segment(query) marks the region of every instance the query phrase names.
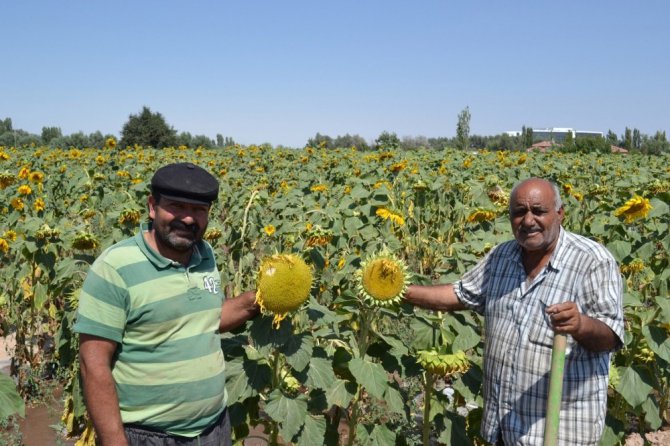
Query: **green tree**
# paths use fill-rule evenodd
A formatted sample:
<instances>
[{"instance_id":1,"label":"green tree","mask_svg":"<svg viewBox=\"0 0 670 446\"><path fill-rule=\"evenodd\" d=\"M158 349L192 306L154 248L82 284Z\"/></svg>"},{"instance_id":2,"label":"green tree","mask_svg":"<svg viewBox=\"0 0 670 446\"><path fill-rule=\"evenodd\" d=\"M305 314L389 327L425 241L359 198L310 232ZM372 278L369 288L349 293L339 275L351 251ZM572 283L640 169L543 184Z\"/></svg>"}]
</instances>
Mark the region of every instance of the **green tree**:
<instances>
[{"instance_id":1,"label":"green tree","mask_svg":"<svg viewBox=\"0 0 670 446\"><path fill-rule=\"evenodd\" d=\"M471 135L469 138L469 143L471 148L478 149L482 149L486 148L488 143L491 139L492 138L488 136L476 135Z\"/></svg>"},{"instance_id":2,"label":"green tree","mask_svg":"<svg viewBox=\"0 0 670 446\"><path fill-rule=\"evenodd\" d=\"M456 132L456 147L462 150L467 150L469 146L470 121L471 115L468 106L458 114L458 120Z\"/></svg>"},{"instance_id":3,"label":"green tree","mask_svg":"<svg viewBox=\"0 0 670 446\"><path fill-rule=\"evenodd\" d=\"M0 120L0 135L1 135L7 132L11 132L13 130L11 117L10 119L9 117L3 120Z\"/></svg>"},{"instance_id":4,"label":"green tree","mask_svg":"<svg viewBox=\"0 0 670 446\"><path fill-rule=\"evenodd\" d=\"M148 107L144 106L141 112L137 115L130 115L121 132L121 139L118 145L123 148L137 144L161 149L167 147L175 145L177 140L177 132L173 127L169 126L162 115L157 112L153 114Z\"/></svg>"},{"instance_id":5,"label":"green tree","mask_svg":"<svg viewBox=\"0 0 670 446\"><path fill-rule=\"evenodd\" d=\"M633 149L633 145L632 132L628 127L626 127L623 139L623 147L629 151Z\"/></svg>"},{"instance_id":6,"label":"green tree","mask_svg":"<svg viewBox=\"0 0 670 446\"><path fill-rule=\"evenodd\" d=\"M317 132L314 138L310 138L307 143L307 146L311 147L328 148L334 148L333 140L330 136L321 134Z\"/></svg>"},{"instance_id":7,"label":"green tree","mask_svg":"<svg viewBox=\"0 0 670 446\"><path fill-rule=\"evenodd\" d=\"M369 150L368 144L362 136L358 135L351 135L347 133L343 136L338 135L333 141L334 147L344 148L348 148L355 147L360 150Z\"/></svg>"},{"instance_id":8,"label":"green tree","mask_svg":"<svg viewBox=\"0 0 670 446\"><path fill-rule=\"evenodd\" d=\"M378 137L375 141L375 146L377 150L395 150L399 148L401 144L401 142L399 138L395 132L390 133L387 131L383 131Z\"/></svg>"},{"instance_id":9,"label":"green tree","mask_svg":"<svg viewBox=\"0 0 670 446\"><path fill-rule=\"evenodd\" d=\"M526 149L532 146L533 142L533 132L531 127L522 126L522 129L520 137L521 148Z\"/></svg>"},{"instance_id":10,"label":"green tree","mask_svg":"<svg viewBox=\"0 0 670 446\"><path fill-rule=\"evenodd\" d=\"M632 143L632 147L636 150L640 150L642 145L642 137L640 132L639 129L635 128L633 130Z\"/></svg>"},{"instance_id":11,"label":"green tree","mask_svg":"<svg viewBox=\"0 0 670 446\"><path fill-rule=\"evenodd\" d=\"M563 142L563 150L567 152L571 152L575 151L576 148L575 139L573 136L572 132L567 132L566 136Z\"/></svg>"},{"instance_id":12,"label":"green tree","mask_svg":"<svg viewBox=\"0 0 670 446\"><path fill-rule=\"evenodd\" d=\"M607 154L611 153L611 144L607 139L599 137L585 137L575 139L573 145L575 149L574 151L582 153L600 153Z\"/></svg>"},{"instance_id":13,"label":"green tree","mask_svg":"<svg viewBox=\"0 0 670 446\"><path fill-rule=\"evenodd\" d=\"M42 127L41 138L42 144L49 145L53 139L62 137L62 130L58 127Z\"/></svg>"},{"instance_id":14,"label":"green tree","mask_svg":"<svg viewBox=\"0 0 670 446\"><path fill-rule=\"evenodd\" d=\"M210 148L214 146L214 142L212 139L205 135L194 135L191 141L191 148L203 147L204 148Z\"/></svg>"},{"instance_id":15,"label":"green tree","mask_svg":"<svg viewBox=\"0 0 670 446\"><path fill-rule=\"evenodd\" d=\"M607 131L606 140L612 145L618 145L619 143L618 137L615 132L614 133L611 129Z\"/></svg>"},{"instance_id":16,"label":"green tree","mask_svg":"<svg viewBox=\"0 0 670 446\"><path fill-rule=\"evenodd\" d=\"M642 142L641 149L642 153L657 155L670 151L670 144L667 140L665 132L657 131L653 138L644 137Z\"/></svg>"},{"instance_id":17,"label":"green tree","mask_svg":"<svg viewBox=\"0 0 670 446\"><path fill-rule=\"evenodd\" d=\"M515 142L513 138L506 133L504 133L492 138L490 138L487 144L487 148L490 150L503 151L513 151L515 148Z\"/></svg>"}]
</instances>

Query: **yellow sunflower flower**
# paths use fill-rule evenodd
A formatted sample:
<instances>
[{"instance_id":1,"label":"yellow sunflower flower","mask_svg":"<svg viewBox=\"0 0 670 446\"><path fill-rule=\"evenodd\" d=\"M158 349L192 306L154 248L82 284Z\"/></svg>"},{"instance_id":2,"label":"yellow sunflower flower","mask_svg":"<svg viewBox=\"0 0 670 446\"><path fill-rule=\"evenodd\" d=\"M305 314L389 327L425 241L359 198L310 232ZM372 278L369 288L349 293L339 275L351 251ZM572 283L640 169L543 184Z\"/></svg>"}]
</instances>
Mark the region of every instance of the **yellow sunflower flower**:
<instances>
[{"instance_id":1,"label":"yellow sunflower flower","mask_svg":"<svg viewBox=\"0 0 670 446\"><path fill-rule=\"evenodd\" d=\"M124 209L120 215L118 219L118 225L128 225L135 226L139 224L141 219L141 211L134 209Z\"/></svg>"},{"instance_id":2,"label":"yellow sunflower flower","mask_svg":"<svg viewBox=\"0 0 670 446\"><path fill-rule=\"evenodd\" d=\"M28 166L23 166L19 171L18 177L21 179L27 179L30 173L30 170Z\"/></svg>"},{"instance_id":3,"label":"yellow sunflower flower","mask_svg":"<svg viewBox=\"0 0 670 446\"><path fill-rule=\"evenodd\" d=\"M12 175L7 173L0 173L0 190L4 190L5 189L16 182L16 178Z\"/></svg>"},{"instance_id":4,"label":"yellow sunflower flower","mask_svg":"<svg viewBox=\"0 0 670 446\"><path fill-rule=\"evenodd\" d=\"M390 220L394 225L401 226L405 224L404 217L400 214L383 207L381 207L376 210L375 214L384 220Z\"/></svg>"},{"instance_id":5,"label":"yellow sunflower flower","mask_svg":"<svg viewBox=\"0 0 670 446\"><path fill-rule=\"evenodd\" d=\"M311 187L310 188L311 191L314 192L324 192L328 190L328 188L326 185L322 184L318 184Z\"/></svg>"},{"instance_id":6,"label":"yellow sunflower flower","mask_svg":"<svg viewBox=\"0 0 670 446\"><path fill-rule=\"evenodd\" d=\"M265 226L264 227L263 229L267 236L272 236L276 231L276 229L274 225L270 224Z\"/></svg>"},{"instance_id":7,"label":"yellow sunflower flower","mask_svg":"<svg viewBox=\"0 0 670 446\"><path fill-rule=\"evenodd\" d=\"M28 178L30 182L38 184L42 183L44 179L44 173L38 171L34 171L30 173Z\"/></svg>"},{"instance_id":8,"label":"yellow sunflower flower","mask_svg":"<svg viewBox=\"0 0 670 446\"><path fill-rule=\"evenodd\" d=\"M9 250L9 245L8 241L3 238L0 238L0 251L4 253L7 253Z\"/></svg>"},{"instance_id":9,"label":"yellow sunflower flower","mask_svg":"<svg viewBox=\"0 0 670 446\"><path fill-rule=\"evenodd\" d=\"M433 348L429 350L423 350L418 352L418 362L424 369L435 375L442 376L451 376L457 373L465 373L470 367L470 363L463 351L459 351L453 354L443 354Z\"/></svg>"},{"instance_id":10,"label":"yellow sunflower flower","mask_svg":"<svg viewBox=\"0 0 670 446\"><path fill-rule=\"evenodd\" d=\"M33 209L37 212L41 212L45 210L46 206L46 204L43 198L39 197L41 198L37 198L33 204Z\"/></svg>"},{"instance_id":11,"label":"yellow sunflower flower","mask_svg":"<svg viewBox=\"0 0 670 446\"><path fill-rule=\"evenodd\" d=\"M617 217L623 216L625 219L625 223L630 223L637 219L644 218L647 216L652 207L648 199L636 195L630 199L622 206L617 209L613 214Z\"/></svg>"},{"instance_id":12,"label":"yellow sunflower flower","mask_svg":"<svg viewBox=\"0 0 670 446\"><path fill-rule=\"evenodd\" d=\"M478 223L495 220L496 216L496 213L489 210L477 209L470 214L467 218L467 222L472 223Z\"/></svg>"},{"instance_id":13,"label":"yellow sunflower flower","mask_svg":"<svg viewBox=\"0 0 670 446\"><path fill-rule=\"evenodd\" d=\"M406 290L409 282L407 268L404 262L397 258L386 249L362 263L361 268L357 271L356 276L358 283L358 289L366 302L375 306L389 306L400 301Z\"/></svg>"},{"instance_id":14,"label":"yellow sunflower flower","mask_svg":"<svg viewBox=\"0 0 670 446\"><path fill-rule=\"evenodd\" d=\"M308 299L312 285L313 278L311 269L299 256L292 254L276 254L263 259L257 277L257 287L256 302L260 307L263 314L273 314L273 326L278 327L287 314L297 309Z\"/></svg>"},{"instance_id":15,"label":"yellow sunflower flower","mask_svg":"<svg viewBox=\"0 0 670 446\"><path fill-rule=\"evenodd\" d=\"M30 186L26 185L22 185L18 187L17 191L20 195L24 195L26 196L32 194L32 190Z\"/></svg>"},{"instance_id":16,"label":"yellow sunflower flower","mask_svg":"<svg viewBox=\"0 0 670 446\"><path fill-rule=\"evenodd\" d=\"M3 237L4 238L8 240L13 242L14 241L17 239L17 233L13 230L8 230L4 232Z\"/></svg>"},{"instance_id":17,"label":"yellow sunflower flower","mask_svg":"<svg viewBox=\"0 0 670 446\"><path fill-rule=\"evenodd\" d=\"M72 243L72 247L76 249L83 250L91 250L95 249L99 247L99 242L96 237L92 234L88 233L81 233L76 235Z\"/></svg>"},{"instance_id":18,"label":"yellow sunflower flower","mask_svg":"<svg viewBox=\"0 0 670 446\"><path fill-rule=\"evenodd\" d=\"M209 228L203 237L206 240L211 243L215 242L217 240L222 237L223 234L221 230L216 228Z\"/></svg>"},{"instance_id":19,"label":"yellow sunflower flower","mask_svg":"<svg viewBox=\"0 0 670 446\"><path fill-rule=\"evenodd\" d=\"M637 258L627 264L620 266L620 271L624 274L629 274L627 273L636 274L641 272L644 270L645 266L644 262L641 259Z\"/></svg>"},{"instance_id":20,"label":"yellow sunflower flower","mask_svg":"<svg viewBox=\"0 0 670 446\"><path fill-rule=\"evenodd\" d=\"M14 197L10 202L10 205L16 210L21 211L23 210L25 205L22 199L18 197Z\"/></svg>"}]
</instances>

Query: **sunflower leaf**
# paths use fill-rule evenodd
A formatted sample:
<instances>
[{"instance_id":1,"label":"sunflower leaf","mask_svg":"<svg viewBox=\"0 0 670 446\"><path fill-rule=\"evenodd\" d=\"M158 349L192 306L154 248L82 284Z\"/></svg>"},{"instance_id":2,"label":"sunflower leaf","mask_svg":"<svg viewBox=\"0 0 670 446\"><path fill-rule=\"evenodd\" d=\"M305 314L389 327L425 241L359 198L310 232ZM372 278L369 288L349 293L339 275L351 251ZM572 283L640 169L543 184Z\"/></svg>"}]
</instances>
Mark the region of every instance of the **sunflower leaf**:
<instances>
[{"instance_id":1,"label":"sunflower leaf","mask_svg":"<svg viewBox=\"0 0 670 446\"><path fill-rule=\"evenodd\" d=\"M649 376L647 372L640 368L636 367L625 367L624 371L621 375L621 379L616 389L633 408L637 407L644 402L649 394L653 390L653 386L648 384L654 380Z\"/></svg>"},{"instance_id":2,"label":"sunflower leaf","mask_svg":"<svg viewBox=\"0 0 670 446\"><path fill-rule=\"evenodd\" d=\"M297 446L310 446L324 444L324 438L326 431L326 420L322 417L316 417L308 414L305 418L303 429L297 442Z\"/></svg>"},{"instance_id":3,"label":"sunflower leaf","mask_svg":"<svg viewBox=\"0 0 670 446\"><path fill-rule=\"evenodd\" d=\"M400 414L405 414L404 405L401 393L393 387L388 385L383 399L386 404L388 409L393 412Z\"/></svg>"},{"instance_id":4,"label":"sunflower leaf","mask_svg":"<svg viewBox=\"0 0 670 446\"><path fill-rule=\"evenodd\" d=\"M285 355L287 361L296 371L302 371L310 362L312 355L314 344L314 339L306 334L305 333L288 338L288 340L281 350Z\"/></svg>"},{"instance_id":5,"label":"sunflower leaf","mask_svg":"<svg viewBox=\"0 0 670 446\"><path fill-rule=\"evenodd\" d=\"M361 384L369 393L377 398L382 399L385 391L388 386L387 374L381 365L359 358L352 358L349 365L349 369L359 384Z\"/></svg>"},{"instance_id":6,"label":"sunflower leaf","mask_svg":"<svg viewBox=\"0 0 670 446\"><path fill-rule=\"evenodd\" d=\"M373 430L369 437L367 444L371 446L383 446L395 444L396 440L396 434L384 425L376 425Z\"/></svg>"},{"instance_id":7,"label":"sunflower leaf","mask_svg":"<svg viewBox=\"0 0 670 446\"><path fill-rule=\"evenodd\" d=\"M0 419L3 419L15 413L19 414L23 418L25 415L25 406L23 400L16 389L16 385L11 377L0 373Z\"/></svg>"},{"instance_id":8,"label":"sunflower leaf","mask_svg":"<svg viewBox=\"0 0 670 446\"><path fill-rule=\"evenodd\" d=\"M306 384L312 387L324 389L329 389L335 381L336 377L332 368L332 363L329 359L314 357L309 362L309 368L307 374L308 378Z\"/></svg>"},{"instance_id":9,"label":"sunflower leaf","mask_svg":"<svg viewBox=\"0 0 670 446\"><path fill-rule=\"evenodd\" d=\"M336 406L344 408L348 406L355 393L355 385L344 380L340 379L336 379L334 383L330 387L326 389L326 397L327 401L330 406Z\"/></svg>"},{"instance_id":10,"label":"sunflower leaf","mask_svg":"<svg viewBox=\"0 0 670 446\"><path fill-rule=\"evenodd\" d=\"M300 430L304 423L307 410L307 402L302 395L296 398L290 398L285 395L279 390L274 390L269 396L268 402L265 407L266 413L275 421L280 424L280 431L283 438L293 438Z\"/></svg>"}]
</instances>

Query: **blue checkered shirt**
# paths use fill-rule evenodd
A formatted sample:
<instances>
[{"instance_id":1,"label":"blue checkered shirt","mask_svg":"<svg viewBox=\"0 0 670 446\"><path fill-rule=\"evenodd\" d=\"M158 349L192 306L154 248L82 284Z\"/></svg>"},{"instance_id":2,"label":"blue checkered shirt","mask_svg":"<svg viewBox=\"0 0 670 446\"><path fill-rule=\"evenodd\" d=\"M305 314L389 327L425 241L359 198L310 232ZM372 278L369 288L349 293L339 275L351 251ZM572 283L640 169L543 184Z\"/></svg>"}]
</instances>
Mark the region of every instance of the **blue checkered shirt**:
<instances>
[{"instance_id":1,"label":"blue checkered shirt","mask_svg":"<svg viewBox=\"0 0 670 446\"><path fill-rule=\"evenodd\" d=\"M521 247L513 240L497 246L455 285L456 294L465 306L485 315L484 340L484 410L481 433L488 442L495 443L501 434L506 445L541 445L543 440L553 340L554 334L544 308L555 303L575 301L582 313L603 322L613 330L622 345L623 335L622 280L616 261L603 246L586 238L561 229L558 242L548 265L529 284L521 259ZM596 445L602 433L605 421L610 352L594 353L583 348L568 335L559 428L559 446Z\"/></svg>"}]
</instances>

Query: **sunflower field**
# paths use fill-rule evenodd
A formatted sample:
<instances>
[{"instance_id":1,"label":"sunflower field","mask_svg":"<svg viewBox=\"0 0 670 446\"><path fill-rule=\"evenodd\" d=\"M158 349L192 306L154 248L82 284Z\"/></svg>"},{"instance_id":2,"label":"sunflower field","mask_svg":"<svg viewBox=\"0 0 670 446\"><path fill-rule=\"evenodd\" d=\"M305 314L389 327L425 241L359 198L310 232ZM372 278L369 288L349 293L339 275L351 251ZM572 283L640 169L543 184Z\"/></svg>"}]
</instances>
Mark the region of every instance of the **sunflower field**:
<instances>
[{"instance_id":1,"label":"sunflower field","mask_svg":"<svg viewBox=\"0 0 670 446\"><path fill-rule=\"evenodd\" d=\"M103 150L0 147L0 336L16 335L11 372L21 397L28 399L39 390L40 380L57 379L64 383L63 428L81 444L92 444L93 434L82 399L78 377L77 338L71 331L79 290L89 265L104 248L133 234L145 219L149 179L160 165L187 160L209 169L221 181L219 200L213 205L205 238L213 245L228 297L262 285L266 312L221 340L227 360L228 400L236 440L262 425L269 444L350 445L483 444L478 434L482 407L482 318L471 312L443 314L416 309L393 298L407 283L449 283L470 268L492 247L512 237L507 214L510 188L520 180L534 175L555 181L563 191L566 229L588 236L607 246L618 261L625 283L625 348L613 354L604 445L618 444L628 432L655 430L670 422L670 305L667 292L670 279L670 156L500 152L426 151L363 151L233 146L220 150L176 148L157 150L139 147L118 148L112 138ZM307 300L303 303L294 292L283 302L281 290L294 290L273 273L296 265ZM0 385L0 402L11 401L12 389Z\"/></svg>"}]
</instances>

